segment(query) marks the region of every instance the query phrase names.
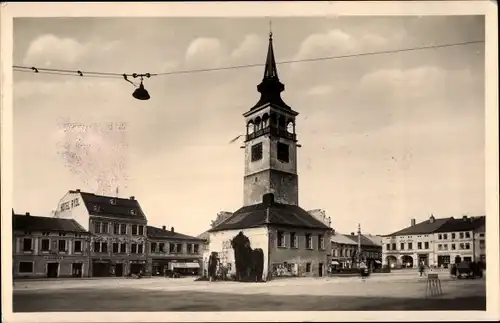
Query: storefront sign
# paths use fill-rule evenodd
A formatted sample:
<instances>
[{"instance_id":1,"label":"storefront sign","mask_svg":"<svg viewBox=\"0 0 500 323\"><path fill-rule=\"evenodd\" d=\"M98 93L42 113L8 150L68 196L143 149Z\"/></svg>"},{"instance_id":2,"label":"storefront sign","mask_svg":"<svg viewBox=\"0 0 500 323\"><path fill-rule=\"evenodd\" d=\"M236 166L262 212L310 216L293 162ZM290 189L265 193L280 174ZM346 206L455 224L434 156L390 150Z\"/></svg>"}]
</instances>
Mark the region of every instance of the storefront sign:
<instances>
[{"instance_id":1,"label":"storefront sign","mask_svg":"<svg viewBox=\"0 0 500 323\"><path fill-rule=\"evenodd\" d=\"M63 256L44 256L44 259L47 260L57 261L61 261L63 260Z\"/></svg>"},{"instance_id":2,"label":"storefront sign","mask_svg":"<svg viewBox=\"0 0 500 323\"><path fill-rule=\"evenodd\" d=\"M79 199L77 198L73 199L73 200L62 203L60 209L61 212L67 210L69 210L80 205L79 203Z\"/></svg>"}]
</instances>

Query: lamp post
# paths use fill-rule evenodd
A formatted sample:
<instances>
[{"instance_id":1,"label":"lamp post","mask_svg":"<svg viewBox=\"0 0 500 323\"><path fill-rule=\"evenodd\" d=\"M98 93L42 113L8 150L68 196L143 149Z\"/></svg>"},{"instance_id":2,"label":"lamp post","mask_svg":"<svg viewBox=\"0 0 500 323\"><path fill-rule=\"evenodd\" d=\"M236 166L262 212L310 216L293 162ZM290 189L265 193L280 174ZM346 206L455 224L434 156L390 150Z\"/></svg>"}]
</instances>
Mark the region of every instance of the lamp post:
<instances>
[{"instance_id":1,"label":"lamp post","mask_svg":"<svg viewBox=\"0 0 500 323\"><path fill-rule=\"evenodd\" d=\"M360 224L358 224L358 232L357 230L358 238L357 252L358 258L357 256L358 265L358 269L360 266L362 258L361 253L361 233Z\"/></svg>"}]
</instances>

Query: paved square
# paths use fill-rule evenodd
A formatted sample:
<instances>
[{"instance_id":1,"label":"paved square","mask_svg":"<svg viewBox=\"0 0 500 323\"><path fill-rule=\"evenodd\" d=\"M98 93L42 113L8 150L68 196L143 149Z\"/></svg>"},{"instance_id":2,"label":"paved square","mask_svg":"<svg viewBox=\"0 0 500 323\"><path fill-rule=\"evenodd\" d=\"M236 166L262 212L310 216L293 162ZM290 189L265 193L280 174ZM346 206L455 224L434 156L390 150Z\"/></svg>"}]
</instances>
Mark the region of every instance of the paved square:
<instances>
[{"instance_id":1,"label":"paved square","mask_svg":"<svg viewBox=\"0 0 500 323\"><path fill-rule=\"evenodd\" d=\"M171 279L167 278L121 279L106 279L19 281L14 284L14 312L118 311L250 311L254 310L275 311L304 311L313 310L320 311L357 310L486 310L485 279L467 280L451 280L446 274L441 275L443 294L440 298L425 299L426 279L413 272L404 273L376 274L363 281L358 277L301 278L279 279L266 283L211 282L196 282L191 278Z\"/></svg>"}]
</instances>

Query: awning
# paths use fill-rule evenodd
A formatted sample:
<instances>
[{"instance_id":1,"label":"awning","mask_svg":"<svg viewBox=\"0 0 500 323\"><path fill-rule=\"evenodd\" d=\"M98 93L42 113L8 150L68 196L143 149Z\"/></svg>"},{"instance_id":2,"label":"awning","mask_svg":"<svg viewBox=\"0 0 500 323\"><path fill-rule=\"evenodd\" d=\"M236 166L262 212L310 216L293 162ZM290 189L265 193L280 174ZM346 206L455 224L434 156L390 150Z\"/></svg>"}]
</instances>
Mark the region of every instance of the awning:
<instances>
[{"instance_id":1,"label":"awning","mask_svg":"<svg viewBox=\"0 0 500 323\"><path fill-rule=\"evenodd\" d=\"M199 263L185 263L186 267L184 268L200 268L200 267Z\"/></svg>"},{"instance_id":2,"label":"awning","mask_svg":"<svg viewBox=\"0 0 500 323\"><path fill-rule=\"evenodd\" d=\"M331 263L333 265L340 265L340 263L338 261L334 260L332 260Z\"/></svg>"},{"instance_id":3,"label":"awning","mask_svg":"<svg viewBox=\"0 0 500 323\"><path fill-rule=\"evenodd\" d=\"M187 263L172 263L170 264L172 268L200 268L200 267L199 263L189 262Z\"/></svg>"},{"instance_id":4,"label":"awning","mask_svg":"<svg viewBox=\"0 0 500 323\"><path fill-rule=\"evenodd\" d=\"M380 264L381 264L381 261L377 260L375 260L375 263Z\"/></svg>"}]
</instances>

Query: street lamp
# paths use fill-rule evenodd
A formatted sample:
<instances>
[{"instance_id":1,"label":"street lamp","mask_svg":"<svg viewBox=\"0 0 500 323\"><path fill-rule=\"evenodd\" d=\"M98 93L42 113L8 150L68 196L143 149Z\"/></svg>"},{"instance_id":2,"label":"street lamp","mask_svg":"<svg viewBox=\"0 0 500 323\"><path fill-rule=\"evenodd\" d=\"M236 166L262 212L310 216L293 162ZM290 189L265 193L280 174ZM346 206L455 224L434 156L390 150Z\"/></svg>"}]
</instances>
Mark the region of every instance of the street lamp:
<instances>
[{"instance_id":1,"label":"street lamp","mask_svg":"<svg viewBox=\"0 0 500 323\"><path fill-rule=\"evenodd\" d=\"M136 88L132 94L133 97L139 100L149 100L150 96L148 92L145 88L143 84L143 78L146 77L148 78L152 76L151 75L150 73L142 74L133 73L131 76L134 78L140 77L140 83L139 87ZM123 74L124 79L128 82L134 85L136 85L134 83L129 80L126 74Z\"/></svg>"}]
</instances>

